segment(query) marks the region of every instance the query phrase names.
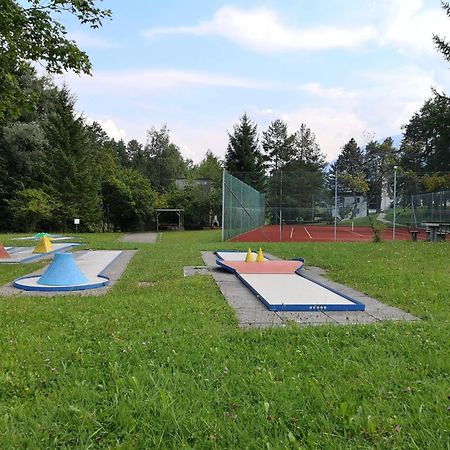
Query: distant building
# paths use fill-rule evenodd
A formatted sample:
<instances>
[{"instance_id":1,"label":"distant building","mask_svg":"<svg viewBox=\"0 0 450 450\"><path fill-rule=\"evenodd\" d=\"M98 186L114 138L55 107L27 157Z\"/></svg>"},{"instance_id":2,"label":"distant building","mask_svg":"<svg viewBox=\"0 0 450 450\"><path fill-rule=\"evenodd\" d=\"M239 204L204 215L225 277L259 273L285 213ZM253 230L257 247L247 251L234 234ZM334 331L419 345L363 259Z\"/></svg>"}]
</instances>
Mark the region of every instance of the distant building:
<instances>
[{"instance_id":1,"label":"distant building","mask_svg":"<svg viewBox=\"0 0 450 450\"><path fill-rule=\"evenodd\" d=\"M185 188L188 184L192 184L203 187L206 190L210 190L213 186L213 181L209 179L202 179L204 178L196 179L176 178L175 183L178 189L182 190L186 189Z\"/></svg>"},{"instance_id":2,"label":"distant building","mask_svg":"<svg viewBox=\"0 0 450 450\"><path fill-rule=\"evenodd\" d=\"M356 207L354 213L354 218L358 218L367 216L368 210L368 206L366 198L363 196L342 195L344 196L338 196L337 203L337 209L338 207L337 216L340 220L346 219L350 219L352 215L355 205L355 198L356 200ZM334 218L336 215L335 210L333 205L332 212Z\"/></svg>"},{"instance_id":3,"label":"distant building","mask_svg":"<svg viewBox=\"0 0 450 450\"><path fill-rule=\"evenodd\" d=\"M382 187L381 197L380 212L384 212L388 211L393 203L393 199L389 194L387 184L387 182L383 182Z\"/></svg>"}]
</instances>

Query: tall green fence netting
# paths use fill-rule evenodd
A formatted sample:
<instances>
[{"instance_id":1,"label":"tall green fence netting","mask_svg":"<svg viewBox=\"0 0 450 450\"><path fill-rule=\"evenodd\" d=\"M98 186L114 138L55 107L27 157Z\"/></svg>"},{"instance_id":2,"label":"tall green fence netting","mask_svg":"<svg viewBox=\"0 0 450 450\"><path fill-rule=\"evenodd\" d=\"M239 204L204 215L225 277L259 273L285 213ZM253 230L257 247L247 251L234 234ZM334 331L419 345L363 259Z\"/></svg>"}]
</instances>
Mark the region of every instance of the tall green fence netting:
<instances>
[{"instance_id":1,"label":"tall green fence netting","mask_svg":"<svg viewBox=\"0 0 450 450\"><path fill-rule=\"evenodd\" d=\"M257 190L225 171L223 173L223 198L222 221L222 240L227 240L233 237L264 225L265 219L265 196Z\"/></svg>"},{"instance_id":2,"label":"tall green fence netting","mask_svg":"<svg viewBox=\"0 0 450 450\"><path fill-rule=\"evenodd\" d=\"M423 225L423 223L429 222L450 223L450 191L442 191L440 192L428 193L424 194L414 195L411 198L411 221L414 225L419 226Z\"/></svg>"}]
</instances>

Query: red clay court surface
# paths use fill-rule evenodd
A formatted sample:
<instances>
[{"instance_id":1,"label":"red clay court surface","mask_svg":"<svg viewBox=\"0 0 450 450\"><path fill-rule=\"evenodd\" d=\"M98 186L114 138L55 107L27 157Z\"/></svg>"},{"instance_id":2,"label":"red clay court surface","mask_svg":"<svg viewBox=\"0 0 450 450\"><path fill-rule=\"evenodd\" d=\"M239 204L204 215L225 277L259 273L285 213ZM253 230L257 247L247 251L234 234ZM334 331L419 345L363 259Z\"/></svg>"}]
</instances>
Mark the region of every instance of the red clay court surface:
<instances>
[{"instance_id":1,"label":"red clay court surface","mask_svg":"<svg viewBox=\"0 0 450 450\"><path fill-rule=\"evenodd\" d=\"M235 242L332 242L335 240L334 235L334 226L306 225L284 225L280 234L280 227L277 225L267 225L242 234L229 240ZM353 229L349 226L338 226L336 232L336 241L345 242L361 242L373 240L373 233L370 227L354 227ZM396 229L396 240L411 240L411 235L408 228L400 227ZM392 240L392 228L387 228L383 233L383 240ZM425 231L419 231L418 236L418 240L425 240L426 236Z\"/></svg>"}]
</instances>

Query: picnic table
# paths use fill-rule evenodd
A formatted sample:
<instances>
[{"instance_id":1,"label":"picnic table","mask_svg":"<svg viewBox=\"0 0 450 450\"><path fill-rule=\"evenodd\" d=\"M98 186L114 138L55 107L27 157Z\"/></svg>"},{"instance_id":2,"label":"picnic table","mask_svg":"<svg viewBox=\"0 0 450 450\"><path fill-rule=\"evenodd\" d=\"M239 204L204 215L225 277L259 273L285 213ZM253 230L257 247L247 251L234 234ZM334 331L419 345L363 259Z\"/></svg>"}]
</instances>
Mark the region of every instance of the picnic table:
<instances>
[{"instance_id":1,"label":"picnic table","mask_svg":"<svg viewBox=\"0 0 450 450\"><path fill-rule=\"evenodd\" d=\"M433 242L437 241L446 240L446 235L450 229L450 223L438 222L423 222L422 225L426 227L427 236L427 240Z\"/></svg>"}]
</instances>

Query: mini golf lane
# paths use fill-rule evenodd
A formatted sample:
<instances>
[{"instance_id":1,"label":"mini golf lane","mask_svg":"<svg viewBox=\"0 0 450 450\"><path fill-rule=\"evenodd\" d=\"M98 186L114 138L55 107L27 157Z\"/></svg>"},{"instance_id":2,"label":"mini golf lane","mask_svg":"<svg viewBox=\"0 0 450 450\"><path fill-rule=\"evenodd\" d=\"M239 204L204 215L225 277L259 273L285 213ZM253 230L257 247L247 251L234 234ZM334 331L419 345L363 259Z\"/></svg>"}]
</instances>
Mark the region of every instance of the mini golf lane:
<instances>
[{"instance_id":1,"label":"mini golf lane","mask_svg":"<svg viewBox=\"0 0 450 450\"><path fill-rule=\"evenodd\" d=\"M235 274L245 286L249 288L268 309L274 311L364 311L364 304L322 284L305 277L301 272L303 265L303 260L286 261L268 260L261 262L245 262L241 257L237 258L236 252L216 252L217 258L216 263L221 267Z\"/></svg>"},{"instance_id":2,"label":"mini golf lane","mask_svg":"<svg viewBox=\"0 0 450 450\"><path fill-rule=\"evenodd\" d=\"M0 263L22 263L34 261L45 257L53 254L57 252L63 252L82 244L76 243L54 243L52 246L52 251L45 253L33 253L34 247L6 247L6 249L10 255L10 258L0 258Z\"/></svg>"},{"instance_id":3,"label":"mini golf lane","mask_svg":"<svg viewBox=\"0 0 450 450\"><path fill-rule=\"evenodd\" d=\"M102 274L108 267L123 251L115 251L100 250L96 251L89 251L80 255L76 258L76 262L79 268L89 281L75 285L54 286L50 285L42 285L38 283L41 275L29 276L20 278L14 281L14 285L16 288L28 291L68 291L92 289L102 287L108 284L109 279Z\"/></svg>"}]
</instances>

